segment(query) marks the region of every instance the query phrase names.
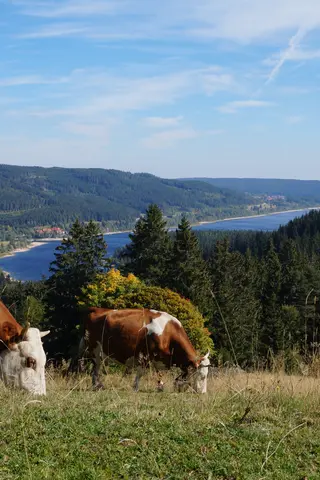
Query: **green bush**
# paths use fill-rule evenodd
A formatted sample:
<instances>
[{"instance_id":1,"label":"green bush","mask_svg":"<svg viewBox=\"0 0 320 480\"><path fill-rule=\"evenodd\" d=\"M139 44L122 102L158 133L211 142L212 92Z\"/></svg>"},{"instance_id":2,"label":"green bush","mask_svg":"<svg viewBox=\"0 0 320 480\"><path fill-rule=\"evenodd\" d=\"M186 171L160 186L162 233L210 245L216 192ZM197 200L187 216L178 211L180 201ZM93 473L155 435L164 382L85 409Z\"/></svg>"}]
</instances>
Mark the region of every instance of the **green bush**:
<instances>
[{"instance_id":1,"label":"green bush","mask_svg":"<svg viewBox=\"0 0 320 480\"><path fill-rule=\"evenodd\" d=\"M196 307L188 300L166 288L147 286L135 276L130 274L126 277L121 275L118 270L112 270L107 273L98 276L96 282L83 289L83 294L78 303L81 305L120 309L129 308L144 308L153 309L166 312L179 319L185 329L188 336L194 347L201 353L205 353L209 350L213 354L213 343L210 337L210 332L205 326L205 320Z\"/></svg>"}]
</instances>

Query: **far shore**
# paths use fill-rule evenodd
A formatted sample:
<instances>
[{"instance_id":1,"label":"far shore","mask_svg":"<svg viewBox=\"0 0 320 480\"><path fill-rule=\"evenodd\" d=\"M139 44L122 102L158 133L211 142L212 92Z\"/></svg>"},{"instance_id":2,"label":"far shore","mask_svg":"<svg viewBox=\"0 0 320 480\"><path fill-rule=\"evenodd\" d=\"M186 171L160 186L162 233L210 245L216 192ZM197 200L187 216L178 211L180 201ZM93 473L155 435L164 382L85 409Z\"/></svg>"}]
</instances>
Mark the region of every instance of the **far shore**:
<instances>
[{"instance_id":1,"label":"far shore","mask_svg":"<svg viewBox=\"0 0 320 480\"><path fill-rule=\"evenodd\" d=\"M31 249L39 246L44 245L48 242L49 239L42 239L38 241L32 241L28 246L21 248L16 249L11 251L11 252L6 253L0 257L1 258L5 258L13 256L18 253L22 253L27 251Z\"/></svg>"},{"instance_id":2,"label":"far shore","mask_svg":"<svg viewBox=\"0 0 320 480\"><path fill-rule=\"evenodd\" d=\"M192 224L192 228L193 227L209 224L213 224L219 222L238 220L252 218L262 217L286 213L300 212L300 211L320 209L320 206L316 206L312 207L308 207L296 209L269 212L258 214L252 215L248 215L236 217L229 217L222 219L211 220L205 221L201 221L195 224ZM7 253L1 256L0 259L10 257L15 255L18 253L22 253L34 248L44 245L50 242L60 242L67 237L51 238L42 238L38 240L34 240L26 247L17 249ZM121 230L123 231L104 232L103 235L112 235L126 233L131 233L133 230ZM173 230L178 227L169 227L169 230Z\"/></svg>"},{"instance_id":3,"label":"far shore","mask_svg":"<svg viewBox=\"0 0 320 480\"><path fill-rule=\"evenodd\" d=\"M248 215L237 217L229 217L222 219L211 221L201 221L193 226L209 224L213 223L222 222L252 218L255 218L268 216L281 214L286 213L291 213L303 211L308 210L315 210L320 209L320 206L316 206L312 207L307 207L303 208L286 210L282 211L275 211L252 215Z\"/></svg>"}]
</instances>

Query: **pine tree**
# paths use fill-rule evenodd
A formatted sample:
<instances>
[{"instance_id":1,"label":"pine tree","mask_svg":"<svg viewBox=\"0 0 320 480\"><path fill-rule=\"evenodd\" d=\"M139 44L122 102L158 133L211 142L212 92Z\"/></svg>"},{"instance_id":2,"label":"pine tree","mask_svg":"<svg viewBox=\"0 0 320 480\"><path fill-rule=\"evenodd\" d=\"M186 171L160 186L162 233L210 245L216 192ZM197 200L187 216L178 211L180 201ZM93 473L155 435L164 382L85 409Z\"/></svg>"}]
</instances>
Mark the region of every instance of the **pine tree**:
<instances>
[{"instance_id":1,"label":"pine tree","mask_svg":"<svg viewBox=\"0 0 320 480\"><path fill-rule=\"evenodd\" d=\"M137 222L133 233L129 235L132 243L127 246L126 256L128 259L126 266L126 271L131 272L148 283L154 285L165 286L168 278L168 270L170 254L170 239L167 231L166 224L161 211L157 205L153 204L148 207L145 215L140 218Z\"/></svg>"},{"instance_id":2,"label":"pine tree","mask_svg":"<svg viewBox=\"0 0 320 480\"><path fill-rule=\"evenodd\" d=\"M276 253L273 240L269 239L267 252L262 265L263 278L262 295L261 337L260 338L260 352L263 357L267 359L269 352L277 353L279 346L277 341L278 337L279 326L281 321L281 304L280 300L281 280L281 265L278 254Z\"/></svg>"},{"instance_id":3,"label":"pine tree","mask_svg":"<svg viewBox=\"0 0 320 480\"><path fill-rule=\"evenodd\" d=\"M305 287L304 270L295 242L290 239L285 241L281 249L279 256L282 267L282 272L280 296L281 302L284 305L294 305L298 307L299 303L302 307L307 292Z\"/></svg>"},{"instance_id":4,"label":"pine tree","mask_svg":"<svg viewBox=\"0 0 320 480\"><path fill-rule=\"evenodd\" d=\"M168 280L168 286L186 298L190 299L200 310L204 314L210 312L212 301L210 293L210 282L206 264L202 257L202 253L196 236L192 230L190 224L187 219L183 217L176 231L172 252L172 258L170 266L170 277Z\"/></svg>"},{"instance_id":5,"label":"pine tree","mask_svg":"<svg viewBox=\"0 0 320 480\"><path fill-rule=\"evenodd\" d=\"M257 360L257 341L259 306L255 282L257 277L256 264L249 253L243 255L238 252L230 252L230 240L226 239L217 243L212 257L209 262L209 266L212 282L212 290L214 294L214 303L215 307L211 328L215 345L220 351L220 357L222 361L229 360L240 365L251 365Z\"/></svg>"},{"instance_id":6,"label":"pine tree","mask_svg":"<svg viewBox=\"0 0 320 480\"><path fill-rule=\"evenodd\" d=\"M81 294L81 289L94 280L97 274L103 272L107 266L106 252L107 246L97 224L91 221L87 224L81 223L77 219L70 230L68 237L62 241L61 245L57 247L54 260L50 265L51 276L48 280L48 295L47 299L48 309L47 315L48 319L48 326L52 328L52 333L48 341L49 349L59 353L64 356L69 356L71 347L75 346L78 337L79 319L77 297Z\"/></svg>"}]
</instances>

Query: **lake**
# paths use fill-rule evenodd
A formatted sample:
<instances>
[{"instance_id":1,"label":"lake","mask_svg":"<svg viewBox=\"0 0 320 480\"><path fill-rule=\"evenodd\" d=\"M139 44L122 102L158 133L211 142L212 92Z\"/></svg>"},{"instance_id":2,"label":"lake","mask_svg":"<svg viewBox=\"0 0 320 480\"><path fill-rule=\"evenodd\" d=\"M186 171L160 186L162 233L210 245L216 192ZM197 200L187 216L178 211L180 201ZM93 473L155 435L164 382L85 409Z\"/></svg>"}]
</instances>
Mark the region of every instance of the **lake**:
<instances>
[{"instance_id":1,"label":"lake","mask_svg":"<svg viewBox=\"0 0 320 480\"><path fill-rule=\"evenodd\" d=\"M51 261L54 260L54 250L61 243L58 241L51 241L45 244L6 258L0 258L0 268L10 273L15 279L22 280L37 280L41 279L42 275L49 276L48 268ZM265 216L241 218L242 219L226 220L213 223L204 224L194 227L194 229L201 230L247 230L270 231L278 229L280 225L284 225L294 218L302 216L310 210L302 210L297 212L288 212ZM108 245L108 254L112 255L117 248L125 246L129 242L128 233L119 233L104 236Z\"/></svg>"}]
</instances>

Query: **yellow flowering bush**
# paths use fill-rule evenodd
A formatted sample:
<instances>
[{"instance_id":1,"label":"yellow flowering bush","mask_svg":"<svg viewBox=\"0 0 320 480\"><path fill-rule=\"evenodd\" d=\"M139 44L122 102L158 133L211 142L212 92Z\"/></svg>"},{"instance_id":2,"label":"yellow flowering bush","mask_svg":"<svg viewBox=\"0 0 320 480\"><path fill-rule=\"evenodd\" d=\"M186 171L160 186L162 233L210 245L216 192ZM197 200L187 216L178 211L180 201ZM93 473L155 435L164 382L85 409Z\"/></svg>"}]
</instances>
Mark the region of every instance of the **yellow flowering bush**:
<instances>
[{"instance_id":1,"label":"yellow flowering bush","mask_svg":"<svg viewBox=\"0 0 320 480\"><path fill-rule=\"evenodd\" d=\"M135 308L144 308L153 309L166 312L179 319L186 331L193 345L199 352L204 353L208 351L213 352L213 344L208 330L205 326L205 320L202 316L197 308L188 300L183 298L178 294L166 288L156 287L146 285L132 274L124 276L117 270L112 269L105 274L99 275L94 284L89 285L83 289L81 298L78 304L83 305L101 307L114 309Z\"/></svg>"}]
</instances>

